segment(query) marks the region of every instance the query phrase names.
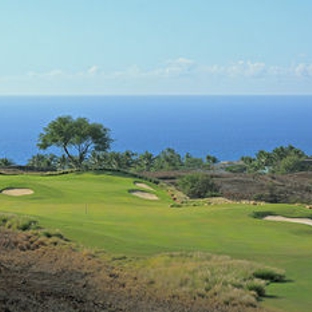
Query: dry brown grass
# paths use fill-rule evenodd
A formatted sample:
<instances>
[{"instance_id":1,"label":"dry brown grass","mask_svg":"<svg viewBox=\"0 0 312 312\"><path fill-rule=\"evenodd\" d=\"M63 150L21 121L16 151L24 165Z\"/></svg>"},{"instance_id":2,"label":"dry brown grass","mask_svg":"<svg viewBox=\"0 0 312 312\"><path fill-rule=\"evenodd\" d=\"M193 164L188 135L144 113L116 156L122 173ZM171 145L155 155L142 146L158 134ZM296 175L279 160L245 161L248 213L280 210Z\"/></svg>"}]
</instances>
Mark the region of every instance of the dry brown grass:
<instances>
[{"instance_id":1,"label":"dry brown grass","mask_svg":"<svg viewBox=\"0 0 312 312\"><path fill-rule=\"evenodd\" d=\"M99 311L174 312L190 311L195 312L226 312L263 311L258 304L256 294L247 290L244 285L249 281L254 280L250 277L256 267L248 262L240 261L235 261L229 258L198 253L160 255L146 259L109 258L105 253L100 256L86 250L79 251L71 244L55 236L49 237L42 235L42 231L32 230L23 232L0 227L0 311L12 312L31 311L43 312L52 311L64 312L79 311Z\"/></svg>"},{"instance_id":2,"label":"dry brown grass","mask_svg":"<svg viewBox=\"0 0 312 312\"><path fill-rule=\"evenodd\" d=\"M312 178L312 172L303 172L283 175L263 174L247 174L225 173L214 173L213 171L209 173L219 188L219 191L223 197L235 201L255 201L253 200L271 202L296 203L301 203L312 204L312 186L311 182ZM148 178L156 178L171 185L176 185L176 180L187 174L189 174L193 171L169 171L167 172L145 172L144 175ZM183 196L178 196L179 200L183 201Z\"/></svg>"}]
</instances>

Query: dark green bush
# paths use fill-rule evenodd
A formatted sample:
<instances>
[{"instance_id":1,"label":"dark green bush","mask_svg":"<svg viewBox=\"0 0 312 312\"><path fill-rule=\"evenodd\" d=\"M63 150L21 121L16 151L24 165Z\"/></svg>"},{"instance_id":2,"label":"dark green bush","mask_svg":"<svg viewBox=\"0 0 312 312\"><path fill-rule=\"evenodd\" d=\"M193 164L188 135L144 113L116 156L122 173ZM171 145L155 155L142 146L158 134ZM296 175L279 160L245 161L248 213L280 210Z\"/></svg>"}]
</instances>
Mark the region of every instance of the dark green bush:
<instances>
[{"instance_id":1,"label":"dark green bush","mask_svg":"<svg viewBox=\"0 0 312 312\"><path fill-rule=\"evenodd\" d=\"M192 174L189 174L184 176L178 180L178 186L181 190L184 193L191 198L202 198L219 196L219 187L217 186L209 175L202 173L196 173Z\"/></svg>"},{"instance_id":2,"label":"dark green bush","mask_svg":"<svg viewBox=\"0 0 312 312\"><path fill-rule=\"evenodd\" d=\"M0 218L0 225L3 225L4 226L7 222L9 218L7 217L9 216L1 215Z\"/></svg>"},{"instance_id":3,"label":"dark green bush","mask_svg":"<svg viewBox=\"0 0 312 312\"><path fill-rule=\"evenodd\" d=\"M276 213L269 211L254 211L249 215L252 217L258 219L262 219L268 216L276 215Z\"/></svg>"},{"instance_id":4,"label":"dark green bush","mask_svg":"<svg viewBox=\"0 0 312 312\"><path fill-rule=\"evenodd\" d=\"M273 269L266 268L264 269L260 269L254 272L253 275L254 277L270 282L274 282L276 283L285 281L285 274L274 271Z\"/></svg>"},{"instance_id":5,"label":"dark green bush","mask_svg":"<svg viewBox=\"0 0 312 312\"><path fill-rule=\"evenodd\" d=\"M23 231L34 230L39 228L38 223L36 220L21 220L19 224L17 225L17 229Z\"/></svg>"},{"instance_id":6,"label":"dark green bush","mask_svg":"<svg viewBox=\"0 0 312 312\"><path fill-rule=\"evenodd\" d=\"M43 234L41 235L47 238L51 238L54 237L58 238L62 240L66 240L62 233L56 232L44 231L40 234Z\"/></svg>"}]
</instances>

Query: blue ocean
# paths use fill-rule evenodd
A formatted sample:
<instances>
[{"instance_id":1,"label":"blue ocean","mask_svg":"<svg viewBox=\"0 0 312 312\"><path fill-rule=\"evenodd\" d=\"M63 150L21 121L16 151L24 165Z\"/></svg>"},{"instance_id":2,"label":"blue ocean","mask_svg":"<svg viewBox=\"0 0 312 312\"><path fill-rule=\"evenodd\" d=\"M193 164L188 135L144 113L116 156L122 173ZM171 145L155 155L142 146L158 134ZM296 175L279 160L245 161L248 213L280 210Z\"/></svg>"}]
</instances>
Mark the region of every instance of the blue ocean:
<instances>
[{"instance_id":1,"label":"blue ocean","mask_svg":"<svg viewBox=\"0 0 312 312\"><path fill-rule=\"evenodd\" d=\"M63 115L70 115L74 117L86 117L92 122L99 122L111 129L111 136L114 140L111 150L120 151L130 150L139 153L149 151L156 154L168 147L174 148L178 152L183 155L188 152L197 157L204 157L208 154L216 156L220 161L231 160L237 160L242 156L254 156L258 150L265 150L269 151L278 146L291 144L303 150L308 154L312 155L312 96L78 96L29 97L0 97L0 158L7 157L19 164L26 164L28 159L39 151L36 145L39 134L48 123L57 117ZM47 152L56 152L56 150L48 150Z\"/></svg>"}]
</instances>

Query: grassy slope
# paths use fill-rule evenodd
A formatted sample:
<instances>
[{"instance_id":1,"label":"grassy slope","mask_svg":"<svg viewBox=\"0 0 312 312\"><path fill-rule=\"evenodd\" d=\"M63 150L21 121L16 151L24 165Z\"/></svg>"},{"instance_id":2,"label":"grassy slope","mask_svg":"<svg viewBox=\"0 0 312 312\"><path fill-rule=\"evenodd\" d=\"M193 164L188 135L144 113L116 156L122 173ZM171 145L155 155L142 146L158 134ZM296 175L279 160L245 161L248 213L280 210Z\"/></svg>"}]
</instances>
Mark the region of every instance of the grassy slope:
<instances>
[{"instance_id":1,"label":"grassy slope","mask_svg":"<svg viewBox=\"0 0 312 312\"><path fill-rule=\"evenodd\" d=\"M310 268L312 256L312 228L304 225L269 222L250 218L250 212L261 209L292 214L304 214L308 212L302 208L283 205L268 205L261 207L238 205L180 208L169 208L170 200L164 191L154 186L156 194L160 197L161 201L150 201L138 198L128 193L130 189L136 188L133 183L135 179L104 175L87 174L79 175L72 174L52 177L28 176L0 176L0 189L8 187L28 187L35 191L34 195L15 198L0 194L0 210L2 211L35 216L44 227L58 228L68 237L87 246L102 248L114 254L137 255L149 255L166 251L191 251L196 250L229 255L237 258L252 260L285 269L288 277L294 282L269 286L269 293L279 298L265 300L265 305L277 307L290 312L304 312L310 310L310 291L312 287L312 272Z\"/></svg>"}]
</instances>

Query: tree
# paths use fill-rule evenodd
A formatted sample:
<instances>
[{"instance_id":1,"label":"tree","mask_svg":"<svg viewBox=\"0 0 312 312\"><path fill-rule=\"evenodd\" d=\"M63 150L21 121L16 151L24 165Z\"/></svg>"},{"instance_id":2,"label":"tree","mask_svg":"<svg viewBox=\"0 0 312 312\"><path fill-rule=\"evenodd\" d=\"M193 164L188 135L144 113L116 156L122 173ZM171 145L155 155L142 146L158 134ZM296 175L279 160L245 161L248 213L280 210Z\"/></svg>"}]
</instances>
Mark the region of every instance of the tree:
<instances>
[{"instance_id":1,"label":"tree","mask_svg":"<svg viewBox=\"0 0 312 312\"><path fill-rule=\"evenodd\" d=\"M107 168L108 158L108 153L106 152L97 152L93 150L91 153L90 157L88 158L87 167L88 169L95 170L101 170L105 169L106 166Z\"/></svg>"},{"instance_id":2,"label":"tree","mask_svg":"<svg viewBox=\"0 0 312 312\"><path fill-rule=\"evenodd\" d=\"M194 157L189 153L186 153L186 154L183 160L184 161L183 166L184 164L185 169L200 169L204 167L204 163L202 158L198 158Z\"/></svg>"},{"instance_id":3,"label":"tree","mask_svg":"<svg viewBox=\"0 0 312 312\"><path fill-rule=\"evenodd\" d=\"M128 150L129 151L121 152L113 152L107 153L106 158L106 164L108 168L126 170L130 170L135 163L135 159L136 153L134 153Z\"/></svg>"},{"instance_id":4,"label":"tree","mask_svg":"<svg viewBox=\"0 0 312 312\"><path fill-rule=\"evenodd\" d=\"M275 169L275 173L284 174L292 173L302 171L305 169L303 161L305 159L296 155L289 155L281 160L278 165Z\"/></svg>"},{"instance_id":5,"label":"tree","mask_svg":"<svg viewBox=\"0 0 312 312\"><path fill-rule=\"evenodd\" d=\"M255 158L250 157L246 156L241 158L241 159L247 167L247 171L250 173L258 172L265 173L267 172L272 173L290 173L295 172L302 171L306 168L303 163L304 159L308 157L304 152L297 148L291 145L286 146L282 146L275 148L272 152L268 152L263 150L258 151Z\"/></svg>"},{"instance_id":6,"label":"tree","mask_svg":"<svg viewBox=\"0 0 312 312\"><path fill-rule=\"evenodd\" d=\"M164 150L156 157L154 165L154 169L157 170L175 170L179 169L183 166L183 162L181 157L175 150L171 148L168 148Z\"/></svg>"},{"instance_id":7,"label":"tree","mask_svg":"<svg viewBox=\"0 0 312 312\"><path fill-rule=\"evenodd\" d=\"M260 168L263 169L268 166L272 166L272 165L274 161L274 157L273 159L272 153L263 150L259 150L256 155L256 159Z\"/></svg>"},{"instance_id":8,"label":"tree","mask_svg":"<svg viewBox=\"0 0 312 312\"><path fill-rule=\"evenodd\" d=\"M37 154L33 156L32 157L32 158L28 160L27 166L36 167L34 168L40 169L55 170L57 167L57 162L58 158L56 155L52 154L47 155L43 154Z\"/></svg>"},{"instance_id":9,"label":"tree","mask_svg":"<svg viewBox=\"0 0 312 312\"><path fill-rule=\"evenodd\" d=\"M208 165L212 165L218 163L219 159L218 161L218 158L212 155L207 154L209 155L206 156L206 161Z\"/></svg>"},{"instance_id":10,"label":"tree","mask_svg":"<svg viewBox=\"0 0 312 312\"><path fill-rule=\"evenodd\" d=\"M147 151L143 152L145 153L139 155L137 159L136 168L136 170L141 171L150 171L153 166L155 160L155 156L151 153Z\"/></svg>"},{"instance_id":11,"label":"tree","mask_svg":"<svg viewBox=\"0 0 312 312\"><path fill-rule=\"evenodd\" d=\"M15 163L11 160L7 158L0 158L0 167L6 167L14 165Z\"/></svg>"},{"instance_id":12,"label":"tree","mask_svg":"<svg viewBox=\"0 0 312 312\"><path fill-rule=\"evenodd\" d=\"M48 124L48 126L44 128L44 132L39 135L38 146L39 148L44 150L52 146L58 147L62 149L72 164L77 168L81 168L84 161L88 156L92 150L99 151L105 151L109 149L112 141L109 134L110 130L99 123L91 123L85 118L80 118L74 119L70 116L61 116Z\"/></svg>"}]
</instances>

